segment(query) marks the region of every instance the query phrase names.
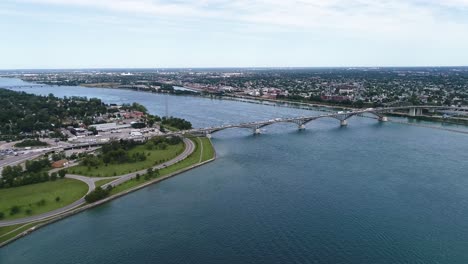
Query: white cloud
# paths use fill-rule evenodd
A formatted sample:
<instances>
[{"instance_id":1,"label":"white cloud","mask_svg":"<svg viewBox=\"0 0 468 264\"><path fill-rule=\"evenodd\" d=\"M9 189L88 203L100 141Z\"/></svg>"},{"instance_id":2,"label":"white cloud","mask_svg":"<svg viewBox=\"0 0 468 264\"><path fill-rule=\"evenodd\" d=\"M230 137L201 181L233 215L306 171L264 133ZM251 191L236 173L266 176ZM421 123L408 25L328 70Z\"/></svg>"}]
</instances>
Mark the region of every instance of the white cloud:
<instances>
[{"instance_id":1,"label":"white cloud","mask_svg":"<svg viewBox=\"0 0 468 264\"><path fill-rule=\"evenodd\" d=\"M173 21L201 21L217 23L226 23L235 27L245 25L247 31L268 29L277 31L300 30L304 31L325 30L330 30L338 32L347 32L382 34L390 33L402 35L421 34L429 34L436 31L447 35L446 27L456 32L468 34L467 29L468 21L452 19L448 16L441 16L438 11L444 7L462 12L468 9L468 0L429 0L423 3L404 0L293 0L201 0L197 1L183 0L176 1L146 0L19 0L19 2L43 5L51 5L79 7L115 13L123 15L127 18L134 17L140 20L144 19L150 23L158 19L169 19Z\"/></svg>"},{"instance_id":2,"label":"white cloud","mask_svg":"<svg viewBox=\"0 0 468 264\"><path fill-rule=\"evenodd\" d=\"M78 6L102 10L127 13L131 15L146 15L160 17L178 16L182 18L211 19L218 19L248 23L302 28L329 27L333 28L386 29L397 28L403 24L440 23L445 23L450 21L437 21L436 6L449 6L453 8L468 8L468 0L444 0L422 5L403 0L388 1L384 0L298 0L294 1L278 0L251 0L227 1L219 0L183 1L119 0L20 0L26 2L40 4L50 4L68 6Z\"/></svg>"}]
</instances>

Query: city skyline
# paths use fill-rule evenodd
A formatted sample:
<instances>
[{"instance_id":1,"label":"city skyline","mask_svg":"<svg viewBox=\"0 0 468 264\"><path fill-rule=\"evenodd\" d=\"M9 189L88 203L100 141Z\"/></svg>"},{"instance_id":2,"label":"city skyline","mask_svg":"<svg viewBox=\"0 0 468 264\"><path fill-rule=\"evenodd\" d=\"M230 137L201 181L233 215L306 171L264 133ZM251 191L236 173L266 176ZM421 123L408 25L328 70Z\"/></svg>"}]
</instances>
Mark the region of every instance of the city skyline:
<instances>
[{"instance_id":1,"label":"city skyline","mask_svg":"<svg viewBox=\"0 0 468 264\"><path fill-rule=\"evenodd\" d=\"M153 68L269 67L375 67L408 66L467 66L468 54L464 51L468 43L468 1L462 0L438 1L371 1L365 0L343 1L297 1L293 3L272 0L264 1L160 1L138 0L134 1L44 0L7 0L0 4L0 27L4 33L0 46L2 58L0 69Z\"/></svg>"}]
</instances>

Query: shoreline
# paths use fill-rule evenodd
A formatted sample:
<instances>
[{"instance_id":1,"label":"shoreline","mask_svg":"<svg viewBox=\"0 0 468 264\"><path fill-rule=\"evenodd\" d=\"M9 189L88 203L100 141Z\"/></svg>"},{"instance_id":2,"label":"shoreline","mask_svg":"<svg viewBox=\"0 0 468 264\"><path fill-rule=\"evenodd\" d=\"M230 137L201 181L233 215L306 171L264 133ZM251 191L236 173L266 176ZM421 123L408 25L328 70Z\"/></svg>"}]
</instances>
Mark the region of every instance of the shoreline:
<instances>
[{"instance_id":1,"label":"shoreline","mask_svg":"<svg viewBox=\"0 0 468 264\"><path fill-rule=\"evenodd\" d=\"M356 110L361 108L331 104L312 102L304 102L294 101L275 99L261 98L249 96L235 95L203 95L202 93L192 94L179 94L155 92L148 90L142 90L129 88L107 87L100 87L79 85L71 86L72 87L93 88L104 89L123 90L148 93L165 95L178 96L200 97L210 99L227 100L248 103L266 105L307 110L312 110L324 112L330 112L334 110ZM468 121L453 119L444 119L440 117L424 116L409 116L403 113L392 113L389 115L405 118L438 123L443 124L448 124L468 126ZM28 82L37 85L42 85L60 87L69 85L58 85L42 83ZM23 81L29 82L22 79L19 79Z\"/></svg>"},{"instance_id":2,"label":"shoreline","mask_svg":"<svg viewBox=\"0 0 468 264\"><path fill-rule=\"evenodd\" d=\"M34 225L26 230L7 240L3 242L0 242L0 248L2 248L13 242L34 232L41 228L62 220L90 209L97 207L106 203L112 201L121 197L139 190L151 185L158 183L171 178L175 176L191 170L204 165L211 162L215 161L217 157L216 151L212 143L211 139L209 139L210 143L213 147L213 156L211 159L201 162L192 165L158 178L149 181L119 193L110 196L103 199L90 204L85 204L59 215L54 216L49 219L44 219L39 221L27 223L23 225ZM37 223L36 225L33 224Z\"/></svg>"}]
</instances>

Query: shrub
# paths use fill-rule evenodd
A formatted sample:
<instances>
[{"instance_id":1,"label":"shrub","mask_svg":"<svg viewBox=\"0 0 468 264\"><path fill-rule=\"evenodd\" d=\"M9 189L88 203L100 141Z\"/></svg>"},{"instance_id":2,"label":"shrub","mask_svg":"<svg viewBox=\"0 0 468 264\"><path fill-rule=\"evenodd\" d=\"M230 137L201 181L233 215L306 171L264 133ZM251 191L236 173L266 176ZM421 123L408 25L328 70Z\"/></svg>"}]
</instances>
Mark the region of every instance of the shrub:
<instances>
[{"instance_id":1,"label":"shrub","mask_svg":"<svg viewBox=\"0 0 468 264\"><path fill-rule=\"evenodd\" d=\"M64 178L67 172L68 171L63 169L59 171L58 170L58 174L60 178Z\"/></svg>"},{"instance_id":2,"label":"shrub","mask_svg":"<svg viewBox=\"0 0 468 264\"><path fill-rule=\"evenodd\" d=\"M85 197L86 202L91 203L95 202L104 198L110 193L110 188L113 188L109 185L107 189L105 189L105 190L100 187L98 187L93 191L87 195Z\"/></svg>"},{"instance_id":3,"label":"shrub","mask_svg":"<svg viewBox=\"0 0 468 264\"><path fill-rule=\"evenodd\" d=\"M10 210L10 215L14 215L19 213L21 210L19 206L15 205L11 207Z\"/></svg>"}]
</instances>

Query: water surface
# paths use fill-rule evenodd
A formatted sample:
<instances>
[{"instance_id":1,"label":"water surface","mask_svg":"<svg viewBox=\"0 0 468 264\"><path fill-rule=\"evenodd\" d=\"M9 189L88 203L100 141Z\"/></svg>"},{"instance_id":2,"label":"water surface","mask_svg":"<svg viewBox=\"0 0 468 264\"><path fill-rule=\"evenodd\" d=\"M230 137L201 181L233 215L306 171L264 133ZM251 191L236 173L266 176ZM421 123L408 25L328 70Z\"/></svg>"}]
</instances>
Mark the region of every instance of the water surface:
<instances>
[{"instance_id":1,"label":"water surface","mask_svg":"<svg viewBox=\"0 0 468 264\"><path fill-rule=\"evenodd\" d=\"M216 161L163 182L46 227L0 250L0 263L243 263L468 263L468 168L467 157L468 137L464 134L390 123L379 123L371 118L351 118L348 127L340 128L337 120L323 119L310 123L305 131L300 132L291 124L279 124L267 127L260 136L253 136L249 130L243 129L228 130L215 134L213 141L219 157ZM170 114L189 119L198 127L310 114L315 113L304 110L192 97L179 97L110 89L96 89L76 87L22 87L16 89L41 94L53 93L58 96L76 95L101 98L108 103L140 102L157 114L164 114L164 102L168 98Z\"/></svg>"}]
</instances>

